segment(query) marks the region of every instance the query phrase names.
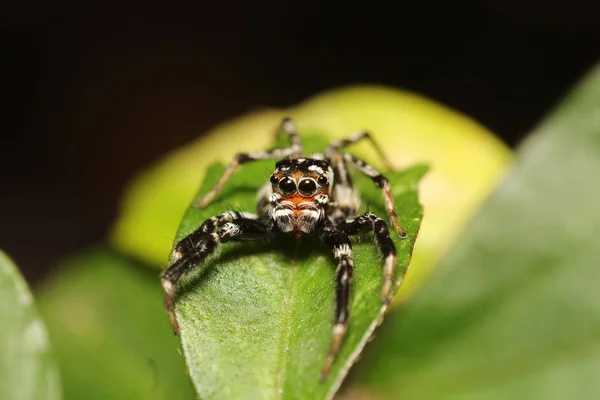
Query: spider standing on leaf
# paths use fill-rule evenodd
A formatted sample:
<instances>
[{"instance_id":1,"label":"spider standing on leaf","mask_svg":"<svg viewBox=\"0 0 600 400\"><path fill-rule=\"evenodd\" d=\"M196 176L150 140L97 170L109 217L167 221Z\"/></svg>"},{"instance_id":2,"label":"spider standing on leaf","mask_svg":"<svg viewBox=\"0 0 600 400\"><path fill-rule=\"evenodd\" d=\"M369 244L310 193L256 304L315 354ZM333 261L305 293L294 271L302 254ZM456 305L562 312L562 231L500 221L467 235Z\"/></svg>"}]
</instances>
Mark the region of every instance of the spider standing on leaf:
<instances>
[{"instance_id":1,"label":"spider standing on leaf","mask_svg":"<svg viewBox=\"0 0 600 400\"><path fill-rule=\"evenodd\" d=\"M269 181L258 193L258 215L242 212L228 211L207 220L197 229L180 241L173 250L171 265L163 272L161 280L170 322L175 333L180 332L174 311L174 301L179 283L185 275L202 265L206 258L212 254L220 244L235 241L266 238L276 234L291 234L298 238L304 235L315 234L333 252L336 263L336 301L331 345L321 373L321 379L326 379L347 329L349 314L349 294L353 271L352 246L349 236L373 232L380 250L384 257L382 299L387 304L391 302L394 272L396 264L396 250L385 221L372 213L356 215L359 205L359 197L351 182L348 166L352 166L366 175L382 190L386 209L392 225L400 238L405 238L406 234L398 220L390 185L387 179L364 161L350 154L339 152L345 147L362 139L369 139L384 161L383 153L367 132L359 132L343 140L334 141L321 153L314 154L309 158L302 158L302 146L292 121L285 117L280 128L288 135L290 147L237 154L213 189L194 205L203 208L221 191L225 183L240 165L256 160L277 159L276 168Z\"/></svg>"}]
</instances>

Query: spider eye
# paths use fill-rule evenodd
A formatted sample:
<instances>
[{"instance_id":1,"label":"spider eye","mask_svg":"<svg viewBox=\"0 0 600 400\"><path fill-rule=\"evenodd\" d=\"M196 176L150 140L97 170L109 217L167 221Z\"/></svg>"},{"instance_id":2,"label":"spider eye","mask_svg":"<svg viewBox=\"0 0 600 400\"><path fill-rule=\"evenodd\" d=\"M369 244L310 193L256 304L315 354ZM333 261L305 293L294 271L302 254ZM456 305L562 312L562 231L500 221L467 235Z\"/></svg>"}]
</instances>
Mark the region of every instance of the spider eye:
<instances>
[{"instance_id":1,"label":"spider eye","mask_svg":"<svg viewBox=\"0 0 600 400\"><path fill-rule=\"evenodd\" d=\"M270 180L271 183L273 184L277 184L278 182L277 176L275 175L271 175Z\"/></svg>"},{"instance_id":2,"label":"spider eye","mask_svg":"<svg viewBox=\"0 0 600 400\"><path fill-rule=\"evenodd\" d=\"M326 177L325 176L321 176L317 179L317 183L321 186L322 186L326 185L328 181Z\"/></svg>"},{"instance_id":3,"label":"spider eye","mask_svg":"<svg viewBox=\"0 0 600 400\"><path fill-rule=\"evenodd\" d=\"M279 187L281 191L285 194L291 194L295 192L296 191L296 187L295 183L292 179L288 178L283 178L279 183Z\"/></svg>"},{"instance_id":4,"label":"spider eye","mask_svg":"<svg viewBox=\"0 0 600 400\"><path fill-rule=\"evenodd\" d=\"M315 192L316 188L316 186L315 182L311 179L303 179L299 184L299 189L302 194L307 195L311 195Z\"/></svg>"}]
</instances>

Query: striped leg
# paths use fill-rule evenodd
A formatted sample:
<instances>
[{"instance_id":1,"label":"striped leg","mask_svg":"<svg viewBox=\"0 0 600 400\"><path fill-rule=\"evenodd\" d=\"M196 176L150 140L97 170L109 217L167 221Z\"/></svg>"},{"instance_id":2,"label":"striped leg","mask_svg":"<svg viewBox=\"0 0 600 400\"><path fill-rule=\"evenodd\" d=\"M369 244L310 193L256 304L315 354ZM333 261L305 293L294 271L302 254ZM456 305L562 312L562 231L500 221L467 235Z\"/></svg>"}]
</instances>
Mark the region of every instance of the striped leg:
<instances>
[{"instance_id":1,"label":"striped leg","mask_svg":"<svg viewBox=\"0 0 600 400\"><path fill-rule=\"evenodd\" d=\"M374 168L363 160L347 153L342 153L343 158L347 163L352 165L371 179L383 192L385 207L390 219L390 222L401 239L403 239L407 237L406 233L398 219L397 213L395 208L393 195L389 181Z\"/></svg>"},{"instance_id":2,"label":"striped leg","mask_svg":"<svg viewBox=\"0 0 600 400\"><path fill-rule=\"evenodd\" d=\"M235 212L227 212L216 217L208 219L196 230L180 241L173 252L171 265L162 273L161 279L166 307L171 325L175 334L179 333L179 327L174 313L175 299L178 287L182 278L203 264L207 257L213 254L219 245L235 240L256 239L267 236L272 231L272 223L267 220L260 220L247 217L247 214Z\"/></svg>"},{"instance_id":3,"label":"striped leg","mask_svg":"<svg viewBox=\"0 0 600 400\"><path fill-rule=\"evenodd\" d=\"M281 128L288 136L290 143L290 147L284 148L275 148L267 150L248 152L250 153L239 153L235 155L218 182L214 188L194 204L195 207L202 208L209 204L221 191L225 184L240 165L253 161L271 159L282 159L288 157L296 157L300 155L302 151L300 139L292 122L289 118L284 118L282 122Z\"/></svg>"},{"instance_id":4,"label":"striped leg","mask_svg":"<svg viewBox=\"0 0 600 400\"><path fill-rule=\"evenodd\" d=\"M356 214L360 206L360 198L356 190L354 189L351 176L345 161L340 153L335 153L330 157L326 156L326 159L334 173L333 197L334 201L330 208L331 212L329 217L336 223Z\"/></svg>"},{"instance_id":5,"label":"striped leg","mask_svg":"<svg viewBox=\"0 0 600 400\"><path fill-rule=\"evenodd\" d=\"M396 264L396 248L389 234L389 230L385 221L372 213L366 213L338 224L337 228L348 235L354 235L369 232L374 232L378 246L384 258L383 278L383 282L381 295L382 299L388 305L392 299L391 292L393 285L393 281Z\"/></svg>"},{"instance_id":6,"label":"striped leg","mask_svg":"<svg viewBox=\"0 0 600 400\"><path fill-rule=\"evenodd\" d=\"M352 280L353 266L351 242L348 236L343 232L328 224L322 231L320 235L322 240L333 252L337 264L336 273L336 303L334 317L334 323L332 333L332 340L329 351L320 375L321 380L325 380L329 373L332 364L340 348L341 343L347 330L349 314L349 306L350 284Z\"/></svg>"},{"instance_id":7,"label":"striped leg","mask_svg":"<svg viewBox=\"0 0 600 400\"><path fill-rule=\"evenodd\" d=\"M325 153L328 157L332 157L334 153L339 152L339 150L357 142L363 139L367 139L371 144L378 154L379 158L383 161L387 170L392 170L393 168L389 160L385 155L382 149L379 145L371 136L368 132L364 131L360 131L344 139L338 140L332 142L325 151Z\"/></svg>"},{"instance_id":8,"label":"striped leg","mask_svg":"<svg viewBox=\"0 0 600 400\"><path fill-rule=\"evenodd\" d=\"M259 218L256 214L244 212L229 210L217 216L208 219L200 225L199 229L203 232L210 233L214 232L218 228L220 228L227 223L232 222L236 223L240 221L247 220L256 220Z\"/></svg>"},{"instance_id":9,"label":"striped leg","mask_svg":"<svg viewBox=\"0 0 600 400\"><path fill-rule=\"evenodd\" d=\"M276 133L283 132L287 134L290 145L291 152L290 157L297 158L301 156L302 152L302 147L301 143L300 138L297 133L296 128L291 119L286 117L282 120L281 129Z\"/></svg>"}]
</instances>

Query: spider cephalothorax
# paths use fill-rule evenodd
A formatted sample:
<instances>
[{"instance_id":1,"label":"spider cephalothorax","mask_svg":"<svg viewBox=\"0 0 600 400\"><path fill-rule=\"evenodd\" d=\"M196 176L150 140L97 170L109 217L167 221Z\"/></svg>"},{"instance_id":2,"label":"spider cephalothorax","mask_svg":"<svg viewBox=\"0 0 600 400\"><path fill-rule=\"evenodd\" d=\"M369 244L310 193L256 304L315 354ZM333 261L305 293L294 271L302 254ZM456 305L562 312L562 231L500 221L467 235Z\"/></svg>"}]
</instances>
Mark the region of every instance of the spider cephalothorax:
<instances>
[{"instance_id":1,"label":"spider cephalothorax","mask_svg":"<svg viewBox=\"0 0 600 400\"><path fill-rule=\"evenodd\" d=\"M275 222L281 232L292 232L297 236L310 233L314 231L318 223L326 217L326 207L329 203L331 183L333 179L333 171L325 161L314 159L301 158L277 161L276 168L270 179L272 191L268 199L271 206L268 214Z\"/></svg>"},{"instance_id":2,"label":"spider cephalothorax","mask_svg":"<svg viewBox=\"0 0 600 400\"><path fill-rule=\"evenodd\" d=\"M195 206L204 207L222 190L223 186L239 165L257 160L278 159L275 169L269 180L258 193L257 205L258 215L244 212L228 211L204 221L197 229L177 243L172 253L170 266L163 272L161 280L170 322L176 334L180 329L174 312L177 289L182 278L199 266L222 244L233 241L267 238L277 234L289 234L299 237L303 235L316 234L322 243L332 251L337 265L336 272L337 287L332 342L321 373L322 378L326 377L338 351L347 329L349 314L348 306L353 269L352 246L349 236L372 232L384 259L381 299L388 304L391 300L394 272L396 264L396 250L385 221L372 213L357 215L360 198L352 183L347 167L352 166L367 176L382 190L385 206L391 223L398 235L404 239L406 235L397 217L390 185L387 179L374 168L362 160L350 154L339 152L342 148L363 139L369 139L385 162L384 154L366 132L359 132L346 139L333 142L322 152L303 159L301 142L290 119L283 119L282 130L288 134L290 147L236 154L213 190L206 194Z\"/></svg>"}]
</instances>

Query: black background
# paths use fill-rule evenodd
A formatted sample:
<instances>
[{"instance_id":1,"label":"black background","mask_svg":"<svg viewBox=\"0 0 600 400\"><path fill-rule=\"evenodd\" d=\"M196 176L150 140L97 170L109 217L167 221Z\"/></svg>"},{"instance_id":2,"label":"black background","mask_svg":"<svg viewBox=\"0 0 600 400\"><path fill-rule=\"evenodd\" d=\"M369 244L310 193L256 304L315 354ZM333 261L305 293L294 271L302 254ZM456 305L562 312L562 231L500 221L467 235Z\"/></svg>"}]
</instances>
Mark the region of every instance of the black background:
<instances>
[{"instance_id":1,"label":"black background","mask_svg":"<svg viewBox=\"0 0 600 400\"><path fill-rule=\"evenodd\" d=\"M224 119L261 106L287 107L325 89L352 83L379 83L413 90L467 113L497 133L507 143L513 147L600 55L600 3L596 0L549 1L537 0L484 0L476 1L400 2L391 7L373 2L326 4L317 1L199 2L192 7L109 4L98 5L23 1L3 7L1 19L3 57L0 63L3 124L0 157L0 246L15 258L29 280L36 283L63 255L103 238L116 215L119 198L126 183L134 174L173 148L182 145Z\"/></svg>"}]
</instances>

